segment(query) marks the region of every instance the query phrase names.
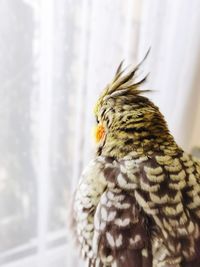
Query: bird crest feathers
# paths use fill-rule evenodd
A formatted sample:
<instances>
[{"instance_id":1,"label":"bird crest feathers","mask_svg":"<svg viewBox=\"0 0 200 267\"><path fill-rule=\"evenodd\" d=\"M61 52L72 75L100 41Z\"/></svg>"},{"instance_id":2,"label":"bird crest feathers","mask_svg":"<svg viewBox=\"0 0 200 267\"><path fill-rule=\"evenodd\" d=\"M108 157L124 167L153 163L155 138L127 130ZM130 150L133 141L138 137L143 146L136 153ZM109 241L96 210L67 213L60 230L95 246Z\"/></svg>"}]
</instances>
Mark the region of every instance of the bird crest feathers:
<instances>
[{"instance_id":1,"label":"bird crest feathers","mask_svg":"<svg viewBox=\"0 0 200 267\"><path fill-rule=\"evenodd\" d=\"M115 97L121 95L131 94L138 95L142 93L152 91L150 90L142 90L138 87L142 84L147 80L149 74L148 74L138 81L135 81L135 76L137 72L145 61L149 54L150 50L150 48L149 48L143 59L132 69L126 73L127 68L123 68L123 65L124 61L122 60L117 69L114 77L110 84L107 85L99 99L94 109L95 113L97 112L99 105L101 105L102 101L108 99L106 98Z\"/></svg>"}]
</instances>

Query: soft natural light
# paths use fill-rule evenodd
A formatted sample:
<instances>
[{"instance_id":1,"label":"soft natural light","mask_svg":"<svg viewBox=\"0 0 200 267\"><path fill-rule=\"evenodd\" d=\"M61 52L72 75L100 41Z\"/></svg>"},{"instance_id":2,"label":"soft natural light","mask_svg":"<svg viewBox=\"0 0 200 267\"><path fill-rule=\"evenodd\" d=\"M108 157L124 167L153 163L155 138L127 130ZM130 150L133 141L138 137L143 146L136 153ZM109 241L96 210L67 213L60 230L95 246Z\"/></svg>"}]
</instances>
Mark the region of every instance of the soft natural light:
<instances>
[{"instance_id":1,"label":"soft natural light","mask_svg":"<svg viewBox=\"0 0 200 267\"><path fill-rule=\"evenodd\" d=\"M151 73L145 87L156 91L148 96L158 105L165 116L171 130L179 144L189 151L200 145L200 93L199 82L200 12L198 0L164 0L118 0L114 1L100 0L1 0L0 8L0 142L0 265L11 267L60 267L83 266L76 248L69 233L70 216L68 210L72 193L77 184L81 171L92 156L94 144L91 131L94 122L93 113L93 106L100 92L112 78L119 63L124 59L124 66L133 65L140 61L151 46L151 51L143 70L144 74Z\"/></svg>"}]
</instances>

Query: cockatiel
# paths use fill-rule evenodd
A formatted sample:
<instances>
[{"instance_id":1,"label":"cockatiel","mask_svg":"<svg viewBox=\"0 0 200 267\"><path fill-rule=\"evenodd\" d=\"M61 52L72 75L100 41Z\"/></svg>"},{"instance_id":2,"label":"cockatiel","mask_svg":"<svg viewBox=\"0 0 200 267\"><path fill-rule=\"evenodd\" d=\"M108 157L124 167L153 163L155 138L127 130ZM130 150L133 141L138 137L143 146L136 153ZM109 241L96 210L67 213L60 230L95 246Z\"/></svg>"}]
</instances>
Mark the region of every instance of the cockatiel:
<instances>
[{"instance_id":1,"label":"cockatiel","mask_svg":"<svg viewBox=\"0 0 200 267\"><path fill-rule=\"evenodd\" d=\"M76 236L81 249L82 255L87 261L87 267L200 267L200 162L182 150L177 144L169 131L165 120L158 108L147 98L141 95L143 91L139 87L146 79L135 83L135 75L141 65L139 64L130 72L123 71L121 63L113 80L104 90L95 107L95 115L97 122L96 138L98 142L95 158L91 162L83 173L75 194L74 201L73 214Z\"/></svg>"}]
</instances>

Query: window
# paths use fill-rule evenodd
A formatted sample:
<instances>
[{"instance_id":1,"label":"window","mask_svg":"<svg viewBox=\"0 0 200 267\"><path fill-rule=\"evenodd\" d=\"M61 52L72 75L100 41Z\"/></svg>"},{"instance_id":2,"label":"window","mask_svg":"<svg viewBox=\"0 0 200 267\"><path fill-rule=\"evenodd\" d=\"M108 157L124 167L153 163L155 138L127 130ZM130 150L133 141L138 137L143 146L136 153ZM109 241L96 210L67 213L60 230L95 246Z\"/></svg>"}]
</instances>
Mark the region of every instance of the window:
<instances>
[{"instance_id":1,"label":"window","mask_svg":"<svg viewBox=\"0 0 200 267\"><path fill-rule=\"evenodd\" d=\"M0 265L14 267L30 266L55 267L78 266L77 255L69 241L67 209L72 192L76 185L81 171L92 156L92 148L91 127L93 123L92 109L97 97L106 84L111 80L117 66L122 59L126 60L125 64L135 63L142 58L151 44L152 50L147 67L151 74L148 86L160 92L150 95L165 115L172 131L181 145L188 149L192 146L199 145L199 95L197 74L199 70L198 59L200 37L198 31L200 16L197 1L189 2L181 0L172 5L165 0L165 4L156 1L124 0L109 1L71 0L1 0L0 6L0 152ZM182 9L183 19L176 16L176 11ZM187 37L183 30L187 28ZM179 32L179 41L175 37ZM189 17L193 18L189 21L185 19Z\"/></svg>"}]
</instances>

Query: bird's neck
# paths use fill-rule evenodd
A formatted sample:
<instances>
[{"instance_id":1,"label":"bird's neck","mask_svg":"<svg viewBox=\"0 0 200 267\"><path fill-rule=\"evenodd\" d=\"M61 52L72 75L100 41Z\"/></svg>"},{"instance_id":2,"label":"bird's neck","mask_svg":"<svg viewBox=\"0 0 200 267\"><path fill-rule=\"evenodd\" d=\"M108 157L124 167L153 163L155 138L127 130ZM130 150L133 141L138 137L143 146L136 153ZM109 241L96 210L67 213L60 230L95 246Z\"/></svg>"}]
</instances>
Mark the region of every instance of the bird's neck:
<instances>
[{"instance_id":1,"label":"bird's neck","mask_svg":"<svg viewBox=\"0 0 200 267\"><path fill-rule=\"evenodd\" d=\"M104 145L98 153L104 156L109 156L117 158L123 158L127 156L132 155L138 157L146 156L150 156L153 154L162 154L171 156L177 154L180 150L180 149L169 132L167 130L163 133L157 134L150 131L142 131L142 129L140 133L132 131L125 135L119 132L112 133L112 132L107 135Z\"/></svg>"}]
</instances>

